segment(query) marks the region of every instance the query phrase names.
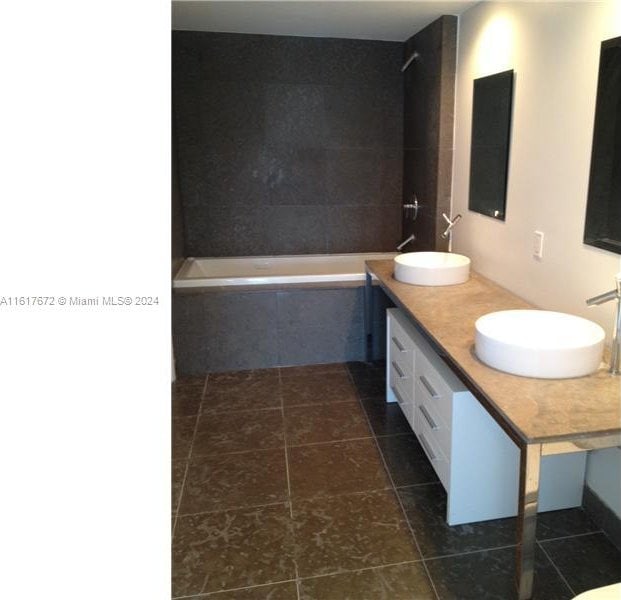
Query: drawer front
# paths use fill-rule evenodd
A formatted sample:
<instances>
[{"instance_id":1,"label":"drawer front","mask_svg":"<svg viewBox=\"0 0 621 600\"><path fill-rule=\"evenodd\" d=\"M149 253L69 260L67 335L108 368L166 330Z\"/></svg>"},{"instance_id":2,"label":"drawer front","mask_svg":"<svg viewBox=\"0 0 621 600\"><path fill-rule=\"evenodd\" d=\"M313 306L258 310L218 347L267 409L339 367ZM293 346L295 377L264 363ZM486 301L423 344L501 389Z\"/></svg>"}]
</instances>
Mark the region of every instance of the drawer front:
<instances>
[{"instance_id":1,"label":"drawer front","mask_svg":"<svg viewBox=\"0 0 621 600\"><path fill-rule=\"evenodd\" d=\"M407 389L398 382L390 386L399 406L401 409L406 419L410 425L414 414L414 404L411 392L409 394Z\"/></svg>"},{"instance_id":2,"label":"drawer front","mask_svg":"<svg viewBox=\"0 0 621 600\"><path fill-rule=\"evenodd\" d=\"M404 375L406 375L413 379L414 371L415 351L412 349L408 349L401 345L400 340L397 336L392 335L389 343L390 345L388 355L391 362L396 364L398 370Z\"/></svg>"},{"instance_id":3,"label":"drawer front","mask_svg":"<svg viewBox=\"0 0 621 600\"><path fill-rule=\"evenodd\" d=\"M451 457L451 430L437 410L437 401L430 397L429 393L425 390L418 380L415 385L416 409L416 420L426 422L429 432L428 434L439 447L446 457Z\"/></svg>"},{"instance_id":4,"label":"drawer front","mask_svg":"<svg viewBox=\"0 0 621 600\"><path fill-rule=\"evenodd\" d=\"M414 386L412 377L400 371L398 365L393 361L390 366L389 377L389 384L396 396L399 404L413 404L414 400Z\"/></svg>"},{"instance_id":5,"label":"drawer front","mask_svg":"<svg viewBox=\"0 0 621 600\"><path fill-rule=\"evenodd\" d=\"M396 319L396 318L389 313L391 340L396 343L399 348L413 352L416 347L410 336Z\"/></svg>"},{"instance_id":6,"label":"drawer front","mask_svg":"<svg viewBox=\"0 0 621 600\"><path fill-rule=\"evenodd\" d=\"M438 415L450 429L452 422L452 411L453 391L433 367L422 353L417 353L415 374L415 378L419 402L426 402L428 406L433 407L434 413Z\"/></svg>"},{"instance_id":7,"label":"drawer front","mask_svg":"<svg viewBox=\"0 0 621 600\"><path fill-rule=\"evenodd\" d=\"M418 439L423 449L435 471L447 492L449 491L449 478L450 470L448 461L439 448L433 436L430 428L426 420L420 415L417 416L419 427Z\"/></svg>"}]
</instances>

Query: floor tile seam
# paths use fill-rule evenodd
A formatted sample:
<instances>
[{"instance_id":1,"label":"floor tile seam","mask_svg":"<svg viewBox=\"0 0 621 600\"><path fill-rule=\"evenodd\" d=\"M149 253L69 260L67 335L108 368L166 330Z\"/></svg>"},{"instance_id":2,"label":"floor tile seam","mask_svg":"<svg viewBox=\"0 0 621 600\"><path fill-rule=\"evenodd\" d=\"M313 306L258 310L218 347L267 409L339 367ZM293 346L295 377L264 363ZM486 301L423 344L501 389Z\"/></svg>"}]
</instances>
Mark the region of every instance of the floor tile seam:
<instances>
[{"instance_id":1,"label":"floor tile seam","mask_svg":"<svg viewBox=\"0 0 621 600\"><path fill-rule=\"evenodd\" d=\"M343 404L350 403L354 402L358 400L356 397L352 399L342 400L335 400L324 402L308 402L300 404L284 404L285 409L298 408L303 408L325 406L329 406L337 404Z\"/></svg>"},{"instance_id":2,"label":"floor tile seam","mask_svg":"<svg viewBox=\"0 0 621 600\"><path fill-rule=\"evenodd\" d=\"M402 517L407 527L414 542L418 554L422 559L423 555L415 533L410 523L402 501L398 493L391 474L384 456L376 436L374 436L373 439L377 450L380 456L386 474L391 485L392 491L397 501L402 513ZM424 560L422 560L424 570L428 578L436 600L440 600L435 584ZM370 429L372 431L371 421L364 410L363 399L360 395L359 400L361 404Z\"/></svg>"},{"instance_id":3,"label":"floor tile seam","mask_svg":"<svg viewBox=\"0 0 621 600\"><path fill-rule=\"evenodd\" d=\"M536 538L537 543L545 543L563 540L575 538L585 537L593 535L605 534L604 530L595 530L597 531L585 532L577 534L573 534L551 538L541 539L537 537Z\"/></svg>"},{"instance_id":4,"label":"floor tile seam","mask_svg":"<svg viewBox=\"0 0 621 600\"><path fill-rule=\"evenodd\" d=\"M175 532L177 522L180 516L179 512L181 504L186 480L189 467L189 460L186 460L186 464L184 469L184 473L177 500L176 506L173 512L173 522L171 530L171 542L174 538Z\"/></svg>"},{"instance_id":5,"label":"floor tile seam","mask_svg":"<svg viewBox=\"0 0 621 600\"><path fill-rule=\"evenodd\" d=\"M345 374L347 371L347 369L337 370L339 369L333 369L319 370L315 372L302 373L294 374L284 374L282 369L293 368L299 368L294 366L292 367L279 367L280 371L281 382L284 378L284 380L301 377L307 377L316 375L320 376L330 374Z\"/></svg>"},{"instance_id":6,"label":"floor tile seam","mask_svg":"<svg viewBox=\"0 0 621 600\"><path fill-rule=\"evenodd\" d=\"M212 515L234 511L251 510L272 507L281 506L285 507L291 504L288 500L282 500L269 503L250 505L237 505L228 507L190 513L182 513L178 514L178 518L182 518L205 515Z\"/></svg>"},{"instance_id":7,"label":"floor tile seam","mask_svg":"<svg viewBox=\"0 0 621 600\"><path fill-rule=\"evenodd\" d=\"M209 592L199 592L194 594L178 596L172 596L170 600L185 600L197 597L203 597L216 596L220 594L233 592L247 590L288 583L294 583L296 579L287 579L273 582L242 587L230 588Z\"/></svg>"},{"instance_id":8,"label":"floor tile seam","mask_svg":"<svg viewBox=\"0 0 621 600\"><path fill-rule=\"evenodd\" d=\"M621 545L615 540L611 536L606 530L602 529L598 532L603 534L606 538L615 548L620 554L621 552Z\"/></svg>"},{"instance_id":9,"label":"floor tile seam","mask_svg":"<svg viewBox=\"0 0 621 600\"><path fill-rule=\"evenodd\" d=\"M201 405L202 403L206 393L208 381L209 379L209 373L207 373L205 377L205 382L204 380L203 388L201 396Z\"/></svg>"},{"instance_id":10,"label":"floor tile seam","mask_svg":"<svg viewBox=\"0 0 621 600\"><path fill-rule=\"evenodd\" d=\"M347 568L341 568L336 571L314 575L303 576L299 578L301 583L310 580L318 579L340 575L370 571L394 566L422 564L424 559L413 560L383 563L370 566L351 569Z\"/></svg>"},{"instance_id":11,"label":"floor tile seam","mask_svg":"<svg viewBox=\"0 0 621 600\"><path fill-rule=\"evenodd\" d=\"M572 595L572 598L576 596L576 593L571 586L565 577L560 569L556 564L550 555L545 549L539 541L536 541L536 544L544 554L552 565L563 582Z\"/></svg>"},{"instance_id":12,"label":"floor tile seam","mask_svg":"<svg viewBox=\"0 0 621 600\"><path fill-rule=\"evenodd\" d=\"M442 485L441 481L439 479L435 481L433 481L420 483L403 485L396 486L395 490L406 490L410 488L415 488L424 486L441 485Z\"/></svg>"},{"instance_id":13,"label":"floor tile seam","mask_svg":"<svg viewBox=\"0 0 621 600\"><path fill-rule=\"evenodd\" d=\"M289 503L289 509L290 517L293 522L292 498L291 483L291 479L289 463L289 456L286 431L285 424L284 407L281 407L282 422L283 430L284 451L285 465L286 478L287 486L287 496Z\"/></svg>"},{"instance_id":14,"label":"floor tile seam","mask_svg":"<svg viewBox=\"0 0 621 600\"><path fill-rule=\"evenodd\" d=\"M319 446L348 442L355 441L369 440L374 438L371 434L370 436L347 438L329 440L318 442L311 442L300 444L288 444L287 447L290 448L299 448Z\"/></svg>"},{"instance_id":15,"label":"floor tile seam","mask_svg":"<svg viewBox=\"0 0 621 600\"><path fill-rule=\"evenodd\" d=\"M293 554L294 554L293 558L295 577L296 596L297 600L301 600L301 596L300 587L301 580L299 574L299 570L297 562L297 559L295 555L295 547L294 550Z\"/></svg>"},{"instance_id":16,"label":"floor tile seam","mask_svg":"<svg viewBox=\"0 0 621 600\"><path fill-rule=\"evenodd\" d=\"M178 520L186 484L188 474L190 466L190 460L198 426L198 417L195 423L186 461L186 464L182 481L179 492L176 512L171 533L171 539L174 539L174 537L176 526Z\"/></svg>"},{"instance_id":17,"label":"floor tile seam","mask_svg":"<svg viewBox=\"0 0 621 600\"><path fill-rule=\"evenodd\" d=\"M374 433L374 437L378 438L397 437L408 436L413 435L413 431L409 431L411 432L392 433L382 434L378 434Z\"/></svg>"},{"instance_id":18,"label":"floor tile seam","mask_svg":"<svg viewBox=\"0 0 621 600\"><path fill-rule=\"evenodd\" d=\"M253 413L276 412L281 410L281 406L276 406L272 407L258 408L253 408L234 410L205 410L194 415L198 417L205 416L217 416L225 414Z\"/></svg>"},{"instance_id":19,"label":"floor tile seam","mask_svg":"<svg viewBox=\"0 0 621 600\"><path fill-rule=\"evenodd\" d=\"M237 414L249 412L257 412L276 411L280 410L280 406L275 406L259 408L247 409L213 409L203 410L201 405L200 412L194 415L199 417L203 416L212 415Z\"/></svg>"},{"instance_id":20,"label":"floor tile seam","mask_svg":"<svg viewBox=\"0 0 621 600\"><path fill-rule=\"evenodd\" d=\"M303 497L297 497L293 496L291 500L292 505L301 503L302 502L311 502L331 500L348 496L357 496L369 494L376 494L382 492L392 491L390 485L382 488L373 488L365 490L360 490L353 492L342 492L334 494L323 494L315 496Z\"/></svg>"},{"instance_id":21,"label":"floor tile seam","mask_svg":"<svg viewBox=\"0 0 621 600\"><path fill-rule=\"evenodd\" d=\"M189 598L193 598L196 596L206 598L214 597L217 598L219 593L220 594L235 592L239 592L243 590L254 590L254 589L267 587L273 585L281 585L284 583L295 583L295 579L290 578L288 579L284 579L277 581L269 581L266 583L258 583L255 585L249 585L241 587L231 588L226 588L222 590L215 590L212 592L200 592L191 596L175 596L170 600L183 600Z\"/></svg>"},{"instance_id":22,"label":"floor tile seam","mask_svg":"<svg viewBox=\"0 0 621 600\"><path fill-rule=\"evenodd\" d=\"M210 458L222 456L237 455L251 454L255 454L259 452L268 452L276 450L281 450L285 448L284 442L283 445L276 446L272 447L260 448L251 448L243 450L227 451L215 451L207 453L195 454L188 457L188 461L195 458Z\"/></svg>"},{"instance_id":23,"label":"floor tile seam","mask_svg":"<svg viewBox=\"0 0 621 600\"><path fill-rule=\"evenodd\" d=\"M483 553L517 548L517 542L516 544L512 544L500 546L495 546L461 552L458 552L449 554L445 554L437 556L431 556L423 557L423 560L427 562L432 561L443 560L444 559Z\"/></svg>"}]
</instances>

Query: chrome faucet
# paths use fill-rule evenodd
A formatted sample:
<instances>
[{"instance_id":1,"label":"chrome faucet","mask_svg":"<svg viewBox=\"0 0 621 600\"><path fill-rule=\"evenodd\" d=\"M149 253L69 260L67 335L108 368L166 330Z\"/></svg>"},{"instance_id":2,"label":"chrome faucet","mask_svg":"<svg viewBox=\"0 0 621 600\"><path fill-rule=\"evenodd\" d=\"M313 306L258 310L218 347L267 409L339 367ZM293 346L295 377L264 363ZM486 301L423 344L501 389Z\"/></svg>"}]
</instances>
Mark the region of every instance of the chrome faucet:
<instances>
[{"instance_id":1,"label":"chrome faucet","mask_svg":"<svg viewBox=\"0 0 621 600\"><path fill-rule=\"evenodd\" d=\"M609 372L613 375L621 375L621 272L616 277L616 288L610 291L591 298L586 301L588 306L598 305L615 300L617 301L617 306L610 361L610 365Z\"/></svg>"},{"instance_id":2,"label":"chrome faucet","mask_svg":"<svg viewBox=\"0 0 621 600\"><path fill-rule=\"evenodd\" d=\"M415 237L413 233L401 243L397 246L397 250L401 251L401 250L404 246L410 242L415 241L416 238Z\"/></svg>"},{"instance_id":3,"label":"chrome faucet","mask_svg":"<svg viewBox=\"0 0 621 600\"><path fill-rule=\"evenodd\" d=\"M443 239L447 239L451 231L459 220L462 218L462 214L458 214L452 219L447 216L446 213L442 213L442 216L448 225L444 232L440 235Z\"/></svg>"}]
</instances>

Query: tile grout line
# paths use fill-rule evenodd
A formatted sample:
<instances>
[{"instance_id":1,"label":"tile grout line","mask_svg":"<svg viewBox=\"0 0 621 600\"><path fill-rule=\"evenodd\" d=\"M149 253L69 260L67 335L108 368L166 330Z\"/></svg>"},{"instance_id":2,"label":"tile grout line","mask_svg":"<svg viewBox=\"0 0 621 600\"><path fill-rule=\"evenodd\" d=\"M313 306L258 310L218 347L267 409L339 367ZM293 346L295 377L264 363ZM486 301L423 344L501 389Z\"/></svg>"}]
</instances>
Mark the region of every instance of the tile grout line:
<instances>
[{"instance_id":1,"label":"tile grout line","mask_svg":"<svg viewBox=\"0 0 621 600\"><path fill-rule=\"evenodd\" d=\"M291 520L292 536L295 536L291 487L287 438L284 405L284 399L282 391L282 373L280 367L278 369L278 393L280 397L284 448L286 474L288 499L290 518ZM293 560L297 600L300 600L300 583L298 567L295 552L295 542L292 538L294 544L293 553Z\"/></svg>"},{"instance_id":2,"label":"tile grout line","mask_svg":"<svg viewBox=\"0 0 621 600\"><path fill-rule=\"evenodd\" d=\"M606 533L602 530L595 530L597 531L583 532L585 533L573 534L564 536L560 536L553 538L540 539L538 538L535 540L539 543L545 543L554 541L570 539L571 538L584 537L599 534Z\"/></svg>"},{"instance_id":3,"label":"tile grout line","mask_svg":"<svg viewBox=\"0 0 621 600\"><path fill-rule=\"evenodd\" d=\"M559 568L545 549L542 545L541 542L537 541L536 544L541 550L548 559L558 574L561 579L567 587L571 593L573 598L577 594L570 585Z\"/></svg>"},{"instance_id":4,"label":"tile grout line","mask_svg":"<svg viewBox=\"0 0 621 600\"><path fill-rule=\"evenodd\" d=\"M277 501L263 504L241 505L232 506L224 508L220 508L190 513L182 513L178 516L182 517L206 515L212 515L229 512L238 511L252 511L256 509L266 508L276 506L281 506L288 505L289 501Z\"/></svg>"},{"instance_id":5,"label":"tile grout line","mask_svg":"<svg viewBox=\"0 0 621 600\"><path fill-rule=\"evenodd\" d=\"M260 588L294 582L294 579L287 579L267 583L235 588L230 588L209 592L200 592L197 594L178 596L172 596L170 600L180 600L191 599L201 597L207 598L213 596L226 593L245 590L258 589Z\"/></svg>"},{"instance_id":6,"label":"tile grout line","mask_svg":"<svg viewBox=\"0 0 621 600\"><path fill-rule=\"evenodd\" d=\"M517 547L517 543L501 546L494 546L485 548L470 550L462 552L441 555L428 557L423 560L430 561L442 560L444 559L478 554L488 552L492 552L498 550L502 550L513 549Z\"/></svg>"},{"instance_id":7,"label":"tile grout line","mask_svg":"<svg viewBox=\"0 0 621 600\"><path fill-rule=\"evenodd\" d=\"M280 410L280 406L272 406L274 407L269 407L246 409L222 409L222 408L206 410L206 411L201 410L200 415L212 415L233 414L237 414L251 412L256 412L275 411ZM321 402L297 404L287 406L287 408L303 408L325 406L337 404L344 404L354 402L354 400L342 400L327 402ZM359 401L357 397L355 401Z\"/></svg>"},{"instance_id":8,"label":"tile grout line","mask_svg":"<svg viewBox=\"0 0 621 600\"><path fill-rule=\"evenodd\" d=\"M427 566L414 531L410 523L406 512L391 475L376 436L374 435L370 420L367 414L360 396L356 394L367 421L367 424L373 436L373 440L380 456L386 473L391 484L393 492L396 498L402 513L403 518L407 527L410 532L418 553L422 560L421 560L423 567L431 585L436 600L440 599L434 582ZM348 374L351 381L355 389L355 382L349 369Z\"/></svg>"},{"instance_id":9,"label":"tile grout line","mask_svg":"<svg viewBox=\"0 0 621 600\"><path fill-rule=\"evenodd\" d=\"M201 398L194 428L190 445L186 459L186 463L183 477L179 492L173 525L171 531L171 542L174 537L177 522L180 516L179 512L181 507L182 500L188 473L193 446L198 427L199 420L201 413L202 406L206 391L207 383L209 376L208 372L205 377L205 382L201 394Z\"/></svg>"}]
</instances>

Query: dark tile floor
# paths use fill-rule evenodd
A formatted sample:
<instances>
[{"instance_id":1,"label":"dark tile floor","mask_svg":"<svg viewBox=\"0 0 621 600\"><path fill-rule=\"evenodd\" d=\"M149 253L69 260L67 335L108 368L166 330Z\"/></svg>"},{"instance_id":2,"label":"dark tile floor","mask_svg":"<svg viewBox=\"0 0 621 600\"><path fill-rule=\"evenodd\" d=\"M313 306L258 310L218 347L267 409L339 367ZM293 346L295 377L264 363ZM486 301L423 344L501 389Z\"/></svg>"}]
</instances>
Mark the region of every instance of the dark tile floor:
<instances>
[{"instance_id":1,"label":"dark tile floor","mask_svg":"<svg viewBox=\"0 0 621 600\"><path fill-rule=\"evenodd\" d=\"M384 366L353 363L226 373L179 380L173 388L173 551L173 598L214 598L221 600L289 600L514 599L515 518L448 528L445 521L446 495L397 405L386 405L383 398ZM535 596L538 600L568 600L581 591L621 581L621 554L580 508L543 514L538 518Z\"/></svg>"}]
</instances>

